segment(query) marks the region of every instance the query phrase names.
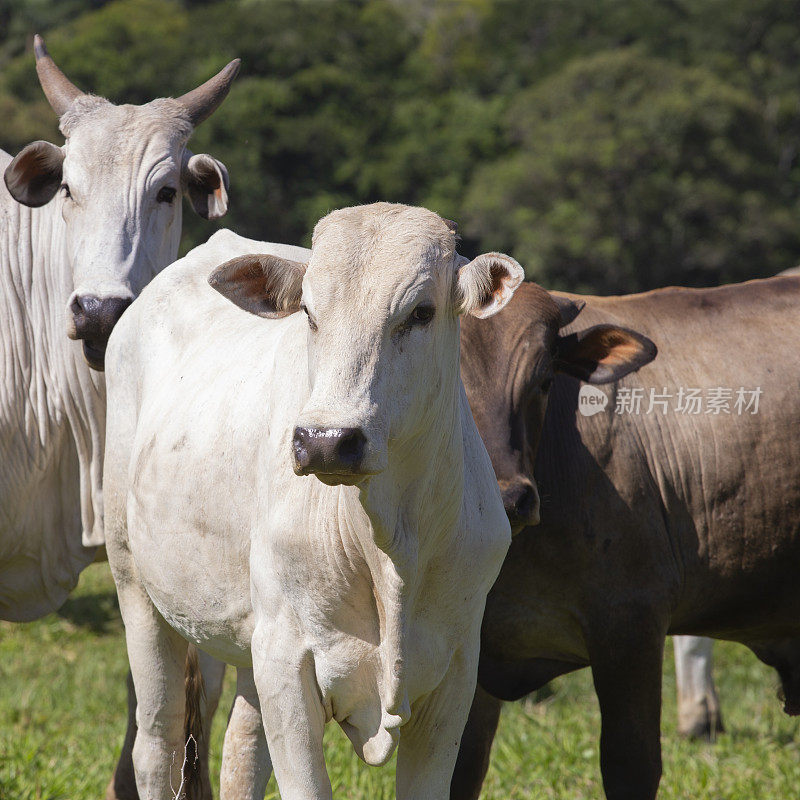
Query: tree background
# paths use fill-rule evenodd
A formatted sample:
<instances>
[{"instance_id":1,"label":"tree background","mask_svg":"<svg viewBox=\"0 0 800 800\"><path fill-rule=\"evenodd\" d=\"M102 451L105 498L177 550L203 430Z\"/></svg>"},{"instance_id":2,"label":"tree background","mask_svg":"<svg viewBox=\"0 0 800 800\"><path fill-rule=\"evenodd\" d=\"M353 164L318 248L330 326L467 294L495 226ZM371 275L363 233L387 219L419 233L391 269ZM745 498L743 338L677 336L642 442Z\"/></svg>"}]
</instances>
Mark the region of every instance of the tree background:
<instances>
[{"instance_id":1,"label":"tree background","mask_svg":"<svg viewBox=\"0 0 800 800\"><path fill-rule=\"evenodd\" d=\"M307 244L315 221L333 207L382 200L424 205L459 223L465 255L496 248L511 253L525 266L528 276L549 288L617 294L669 284L708 285L769 275L800 262L800 2L785 0L139 0L0 0L0 147L14 154L32 139L64 140L34 76L32 34L42 32L56 61L79 87L118 102L142 103L161 95L179 95L205 80L233 57L243 58L243 69L221 109L195 132L191 147L223 159L231 174L231 211L220 223L253 238ZM214 227L186 213L184 249L207 239Z\"/></svg>"}]
</instances>

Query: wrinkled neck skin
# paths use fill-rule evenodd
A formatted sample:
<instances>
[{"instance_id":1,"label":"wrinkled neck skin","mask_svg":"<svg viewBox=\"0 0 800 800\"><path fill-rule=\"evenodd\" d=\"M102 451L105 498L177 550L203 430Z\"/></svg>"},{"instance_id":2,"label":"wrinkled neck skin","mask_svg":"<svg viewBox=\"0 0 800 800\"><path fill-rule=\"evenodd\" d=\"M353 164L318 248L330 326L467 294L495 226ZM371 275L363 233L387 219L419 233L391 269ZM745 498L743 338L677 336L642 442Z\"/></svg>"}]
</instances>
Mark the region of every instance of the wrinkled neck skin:
<instances>
[{"instance_id":1,"label":"wrinkled neck skin","mask_svg":"<svg viewBox=\"0 0 800 800\"><path fill-rule=\"evenodd\" d=\"M83 356L82 343L67 338L67 306L74 289L72 252L82 252L69 247L61 193L42 208L31 209L16 203L0 185L0 457L0 618L15 620L34 619L59 607L76 583L80 571L94 558L95 546L104 542L102 480L106 404L104 375L90 369ZM145 271L155 273L177 255L181 219L179 215L164 244L152 253Z\"/></svg>"},{"instance_id":2,"label":"wrinkled neck skin","mask_svg":"<svg viewBox=\"0 0 800 800\"><path fill-rule=\"evenodd\" d=\"M91 372L84 360L80 343L70 341L65 334L65 308L72 287L59 199L36 211L16 204L4 191L0 200L0 350L0 527L0 618L32 619L59 606L71 589L80 570L91 561L95 550L82 547L80 532L90 541L102 530L102 452L105 415L105 388L102 376Z\"/></svg>"}]
</instances>

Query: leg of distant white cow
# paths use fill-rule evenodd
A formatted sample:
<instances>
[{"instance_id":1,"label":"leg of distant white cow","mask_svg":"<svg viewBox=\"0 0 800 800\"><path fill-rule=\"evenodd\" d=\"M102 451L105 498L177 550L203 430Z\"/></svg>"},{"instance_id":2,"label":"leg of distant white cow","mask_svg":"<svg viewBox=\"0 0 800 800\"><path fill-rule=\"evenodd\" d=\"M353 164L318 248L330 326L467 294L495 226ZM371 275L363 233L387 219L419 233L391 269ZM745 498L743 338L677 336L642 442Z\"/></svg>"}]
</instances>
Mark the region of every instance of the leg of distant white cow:
<instances>
[{"instance_id":1,"label":"leg of distant white cow","mask_svg":"<svg viewBox=\"0 0 800 800\"><path fill-rule=\"evenodd\" d=\"M182 794L183 775L193 775L193 768L184 765L185 746L184 735L184 684L187 643L164 622L142 588L131 582L118 587L121 611L125 625L128 653L137 701L137 732L133 750L133 761L139 797L143 800L170 800Z\"/></svg>"},{"instance_id":2,"label":"leg of distant white cow","mask_svg":"<svg viewBox=\"0 0 800 800\"><path fill-rule=\"evenodd\" d=\"M675 659L677 691L678 695L678 729L680 734L692 738L701 738L713 741L718 733L723 731L719 702L713 680L712 640L706 637L688 636L674 636L673 640Z\"/></svg>"},{"instance_id":3,"label":"leg of distant white cow","mask_svg":"<svg viewBox=\"0 0 800 800\"><path fill-rule=\"evenodd\" d=\"M322 746L325 721L325 714L320 699L312 655L297 638L291 635L291 630L284 620L273 620L268 632L258 626L252 640L253 663L264 728L275 775L282 800L332 800L331 785L327 774Z\"/></svg>"},{"instance_id":4,"label":"leg of distant white cow","mask_svg":"<svg viewBox=\"0 0 800 800\"><path fill-rule=\"evenodd\" d=\"M450 788L461 739L464 731L476 685L476 657L464 658L463 654L457 652L443 681L434 692L414 705L410 721L401 728L396 771L396 800L449 800Z\"/></svg>"},{"instance_id":5,"label":"leg of distant white cow","mask_svg":"<svg viewBox=\"0 0 800 800\"><path fill-rule=\"evenodd\" d=\"M252 669L238 668L237 673L237 689L225 735L220 783L220 800L263 800L272 768L261 718L261 713Z\"/></svg>"},{"instance_id":6,"label":"leg of distant white cow","mask_svg":"<svg viewBox=\"0 0 800 800\"><path fill-rule=\"evenodd\" d=\"M204 728L208 720L208 730L210 730L211 719L214 715L218 707L223 687L226 664L198 649L198 658L204 682L205 692L204 719Z\"/></svg>"}]
</instances>

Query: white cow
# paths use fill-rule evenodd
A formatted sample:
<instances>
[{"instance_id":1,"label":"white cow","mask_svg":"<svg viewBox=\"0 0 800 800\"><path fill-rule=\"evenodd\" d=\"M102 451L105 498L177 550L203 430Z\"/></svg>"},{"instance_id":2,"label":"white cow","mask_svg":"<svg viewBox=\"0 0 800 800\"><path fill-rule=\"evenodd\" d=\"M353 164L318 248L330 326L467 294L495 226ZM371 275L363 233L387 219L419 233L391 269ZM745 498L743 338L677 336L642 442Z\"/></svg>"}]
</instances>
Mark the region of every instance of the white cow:
<instances>
[{"instance_id":1,"label":"white cow","mask_svg":"<svg viewBox=\"0 0 800 800\"><path fill-rule=\"evenodd\" d=\"M239 68L236 60L204 85L177 99L159 99L142 106L117 105L79 91L56 66L38 35L35 40L36 66L41 85L59 120L66 142L62 147L41 141L28 145L14 159L0 150L5 185L0 187L0 618L13 621L33 620L60 607L104 540L102 478L106 397L103 375L88 368L102 369L106 341L114 323L150 279L177 256L181 227L181 193L187 193L197 213L213 220L227 210L227 172L220 162L207 155L192 155L185 146L194 127L212 113L224 98Z\"/></svg>"},{"instance_id":2,"label":"white cow","mask_svg":"<svg viewBox=\"0 0 800 800\"><path fill-rule=\"evenodd\" d=\"M720 704L713 679L713 639L697 636L674 636L673 640L676 675L678 706L678 730L680 734L692 738L715 739L717 734L723 732Z\"/></svg>"},{"instance_id":3,"label":"white cow","mask_svg":"<svg viewBox=\"0 0 800 800\"><path fill-rule=\"evenodd\" d=\"M506 255L486 254L469 263L455 253L455 234L443 219L424 209L382 203L334 212L317 224L307 271L304 251L254 242L221 232L160 275L116 328L108 348L109 416L106 473L108 552L120 599L140 713L134 761L141 796L166 800L178 784L183 746L183 664L188 640L240 668L238 694L225 743L222 797L262 798L271 760L283 800L332 797L322 749L323 725L336 719L367 764L385 764L398 744L397 797L445 799L475 684L480 626L485 600L510 542L510 530L489 459L473 422L459 375L459 314L490 315L502 309L524 276L521 267ZM270 755L256 729L261 708Z\"/></svg>"}]
</instances>

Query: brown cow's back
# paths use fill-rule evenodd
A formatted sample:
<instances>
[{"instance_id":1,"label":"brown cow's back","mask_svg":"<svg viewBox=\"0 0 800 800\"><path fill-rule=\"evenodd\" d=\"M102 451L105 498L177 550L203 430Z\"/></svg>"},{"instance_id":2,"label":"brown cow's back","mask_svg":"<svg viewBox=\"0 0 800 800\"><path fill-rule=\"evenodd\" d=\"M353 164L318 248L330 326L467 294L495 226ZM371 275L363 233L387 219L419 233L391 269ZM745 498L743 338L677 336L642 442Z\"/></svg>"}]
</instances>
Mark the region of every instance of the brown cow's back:
<instances>
[{"instance_id":1,"label":"brown cow's back","mask_svg":"<svg viewBox=\"0 0 800 800\"><path fill-rule=\"evenodd\" d=\"M709 289L670 288L626 297L603 298L587 297L585 309L564 333L605 322L625 325L649 336L660 349L655 361L605 390L609 397L608 412L587 417L573 410L577 381L565 376L557 380L540 447L537 476L551 493L550 506L555 516L587 530L602 529L605 534L598 557L616 541L630 551L632 536L648 551L655 546L667 563L653 564L654 569L668 567L677 592L672 598L671 632L747 633L748 619L763 632L763 614L768 613L777 627L784 616L795 626L799 604L775 596L775 583L795 570L800 554L800 369L800 278L775 278ZM565 454L560 443L571 428L579 434L573 446L586 449L583 474L573 481L552 480ZM586 484L595 463L600 463L625 507L616 516L612 501L601 491L592 493ZM698 414L678 410L677 405L690 389L700 389L703 403ZM715 394L730 401L717 413L709 413L708 399ZM623 390L643 389L640 413L630 413L634 394ZM744 406L757 398L758 408ZM572 410L573 427L565 410ZM667 534L666 544L655 537Z\"/></svg>"}]
</instances>

